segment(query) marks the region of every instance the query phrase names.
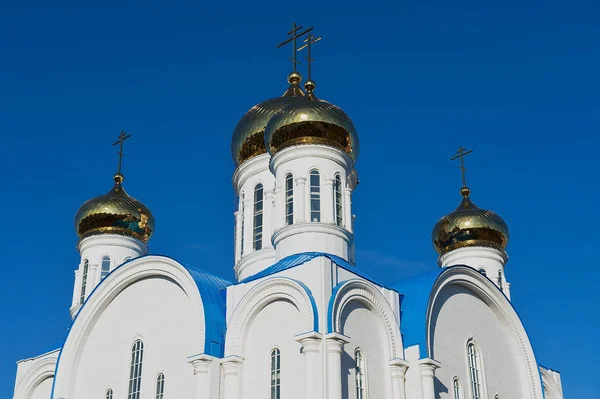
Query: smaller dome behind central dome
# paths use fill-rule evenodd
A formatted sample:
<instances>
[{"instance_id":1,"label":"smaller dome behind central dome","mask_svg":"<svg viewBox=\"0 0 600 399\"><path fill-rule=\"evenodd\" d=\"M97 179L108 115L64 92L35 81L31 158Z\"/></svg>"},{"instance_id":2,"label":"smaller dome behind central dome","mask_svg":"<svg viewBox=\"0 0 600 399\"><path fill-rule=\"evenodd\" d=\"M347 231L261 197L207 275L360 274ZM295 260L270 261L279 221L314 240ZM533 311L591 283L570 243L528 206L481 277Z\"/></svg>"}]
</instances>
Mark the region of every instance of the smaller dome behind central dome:
<instances>
[{"instance_id":1,"label":"smaller dome behind central dome","mask_svg":"<svg viewBox=\"0 0 600 399\"><path fill-rule=\"evenodd\" d=\"M264 142L264 133L266 125L273 115L283 108L294 103L305 95L299 85L302 78L298 72L292 72L288 77L288 81L290 85L283 96L270 99L256 105L246 112L235 127L232 138L231 149L233 159L236 166L248 159L267 152Z\"/></svg>"}]
</instances>

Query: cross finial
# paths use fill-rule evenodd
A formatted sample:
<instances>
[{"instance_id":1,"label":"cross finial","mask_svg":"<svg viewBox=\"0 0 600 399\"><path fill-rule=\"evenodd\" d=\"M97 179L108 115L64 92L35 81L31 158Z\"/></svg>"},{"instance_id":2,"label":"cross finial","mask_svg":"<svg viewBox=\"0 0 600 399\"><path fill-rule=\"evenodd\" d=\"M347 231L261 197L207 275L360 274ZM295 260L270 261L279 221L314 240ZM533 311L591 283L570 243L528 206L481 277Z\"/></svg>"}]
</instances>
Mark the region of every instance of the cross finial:
<instances>
[{"instance_id":1,"label":"cross finial","mask_svg":"<svg viewBox=\"0 0 600 399\"><path fill-rule=\"evenodd\" d=\"M114 178L116 183L119 184L123 181L124 178L121 172L122 166L122 159L124 155L123 152L123 145L124 141L130 137L132 136L123 131L122 130L119 136L118 135L119 140L112 144L115 146L119 143L119 153L118 151L119 157L118 170L117 174L115 174Z\"/></svg>"},{"instance_id":2,"label":"cross finial","mask_svg":"<svg viewBox=\"0 0 600 399\"><path fill-rule=\"evenodd\" d=\"M294 21L292 30L286 33L292 37L283 42L278 45L277 48L280 48L288 43L292 42L292 50L293 54L292 59L293 67L293 71L296 72L296 66L299 62L296 57L297 47L296 42L298 38L304 35L314 29L311 27L307 29L300 33L297 32L302 29L302 26L297 26Z\"/></svg>"},{"instance_id":3,"label":"cross finial","mask_svg":"<svg viewBox=\"0 0 600 399\"><path fill-rule=\"evenodd\" d=\"M461 146L456 152L458 155L454 156L449 160L453 161L460 158L460 164L459 169L461 169L463 187L461 189L461 193L464 197L468 197L470 192L469 188L467 187L466 180L466 175L465 173L467 170L464 165L464 156L474 151L472 150L467 150Z\"/></svg>"},{"instance_id":4,"label":"cross finial","mask_svg":"<svg viewBox=\"0 0 600 399\"><path fill-rule=\"evenodd\" d=\"M307 56L306 58L308 62L308 78L306 84L308 92L314 90L314 83L312 80L312 72L311 67L314 60L311 56L311 45L321 40L323 36L316 37L309 33L309 36L304 40L305 44L296 51L300 51L307 47ZM309 88L312 87L312 89Z\"/></svg>"}]
</instances>

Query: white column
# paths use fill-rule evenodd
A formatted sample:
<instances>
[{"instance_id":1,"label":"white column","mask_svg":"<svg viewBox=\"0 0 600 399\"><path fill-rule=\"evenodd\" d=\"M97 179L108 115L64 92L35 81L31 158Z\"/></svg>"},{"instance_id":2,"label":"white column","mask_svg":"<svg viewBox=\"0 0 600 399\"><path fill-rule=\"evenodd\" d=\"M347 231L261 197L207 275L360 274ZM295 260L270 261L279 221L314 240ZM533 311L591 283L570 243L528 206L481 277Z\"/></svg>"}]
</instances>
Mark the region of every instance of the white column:
<instances>
[{"instance_id":1,"label":"white column","mask_svg":"<svg viewBox=\"0 0 600 399\"><path fill-rule=\"evenodd\" d=\"M406 390L405 386L406 380L406 372L409 366L409 362L401 359L395 359L390 362L391 375L392 387L392 399L406 399Z\"/></svg>"},{"instance_id":2,"label":"white column","mask_svg":"<svg viewBox=\"0 0 600 399\"><path fill-rule=\"evenodd\" d=\"M224 391L223 399L239 399L239 383L241 363L241 358L233 356L224 359L221 365L222 369L223 379L223 393Z\"/></svg>"},{"instance_id":3,"label":"white column","mask_svg":"<svg viewBox=\"0 0 600 399\"><path fill-rule=\"evenodd\" d=\"M263 233L262 248L272 248L273 220L273 210L274 190L265 190L265 196L263 210Z\"/></svg>"},{"instance_id":4,"label":"white column","mask_svg":"<svg viewBox=\"0 0 600 399\"><path fill-rule=\"evenodd\" d=\"M343 350L343 345L349 342L348 338L338 333L331 333L326 335L327 361L327 385L328 399L342 399L342 384L341 357Z\"/></svg>"},{"instance_id":5,"label":"white column","mask_svg":"<svg viewBox=\"0 0 600 399\"><path fill-rule=\"evenodd\" d=\"M509 300L511 300L510 285L511 284L505 281L507 280L504 280L503 287L503 291L506 296Z\"/></svg>"},{"instance_id":6,"label":"white column","mask_svg":"<svg viewBox=\"0 0 600 399\"><path fill-rule=\"evenodd\" d=\"M306 221L306 210L305 206L306 196L306 177L295 177L296 185L296 189L294 195L294 223L300 223Z\"/></svg>"},{"instance_id":7,"label":"white column","mask_svg":"<svg viewBox=\"0 0 600 399\"><path fill-rule=\"evenodd\" d=\"M213 357L207 355L202 354L190 357L188 362L194 367L195 384L196 390L195 399L210 399L211 390L210 381L210 373Z\"/></svg>"},{"instance_id":8,"label":"white column","mask_svg":"<svg viewBox=\"0 0 600 399\"><path fill-rule=\"evenodd\" d=\"M78 269L74 271L75 278L73 294L72 307L79 305L80 292L81 288L81 274L79 270L80 269Z\"/></svg>"},{"instance_id":9,"label":"white column","mask_svg":"<svg viewBox=\"0 0 600 399\"><path fill-rule=\"evenodd\" d=\"M334 223L334 202L333 185L334 179L330 178L325 179L324 189L322 193L321 204L322 217L322 221L328 223Z\"/></svg>"},{"instance_id":10,"label":"white column","mask_svg":"<svg viewBox=\"0 0 600 399\"><path fill-rule=\"evenodd\" d=\"M247 196L243 201L244 234L244 238L243 251L242 256L249 254L253 251L253 239L252 235L253 231L253 198L254 194L252 193L249 197Z\"/></svg>"},{"instance_id":11,"label":"white column","mask_svg":"<svg viewBox=\"0 0 600 399\"><path fill-rule=\"evenodd\" d=\"M305 383L307 399L319 399L322 395L322 390L320 389L321 373L321 369L319 364L321 359L320 354L322 335L316 332L309 332L296 338L296 341L300 342L302 346L302 352L304 356L305 370L306 379Z\"/></svg>"},{"instance_id":12,"label":"white column","mask_svg":"<svg viewBox=\"0 0 600 399\"><path fill-rule=\"evenodd\" d=\"M98 264L90 264L89 265L86 285L85 296L86 299L93 290L100 282L100 268Z\"/></svg>"},{"instance_id":13,"label":"white column","mask_svg":"<svg viewBox=\"0 0 600 399\"><path fill-rule=\"evenodd\" d=\"M275 214L274 221L274 231L283 227L285 223L285 202L284 191L282 187L275 187L275 205L274 210Z\"/></svg>"},{"instance_id":14,"label":"white column","mask_svg":"<svg viewBox=\"0 0 600 399\"><path fill-rule=\"evenodd\" d=\"M419 360L419 364L421 373L421 377L423 393L423 399L436 399L435 392L434 378L435 376L435 369L439 368L441 365L440 363L430 358Z\"/></svg>"},{"instance_id":15,"label":"white column","mask_svg":"<svg viewBox=\"0 0 600 399\"><path fill-rule=\"evenodd\" d=\"M352 191L350 188L346 187L344 190L344 221L345 227L348 231L352 232L353 231L352 224L352 212L351 199Z\"/></svg>"},{"instance_id":16,"label":"white column","mask_svg":"<svg viewBox=\"0 0 600 399\"><path fill-rule=\"evenodd\" d=\"M241 257L241 218L238 210L237 212L234 212L235 226L235 256L234 260L236 264L237 263Z\"/></svg>"}]
</instances>

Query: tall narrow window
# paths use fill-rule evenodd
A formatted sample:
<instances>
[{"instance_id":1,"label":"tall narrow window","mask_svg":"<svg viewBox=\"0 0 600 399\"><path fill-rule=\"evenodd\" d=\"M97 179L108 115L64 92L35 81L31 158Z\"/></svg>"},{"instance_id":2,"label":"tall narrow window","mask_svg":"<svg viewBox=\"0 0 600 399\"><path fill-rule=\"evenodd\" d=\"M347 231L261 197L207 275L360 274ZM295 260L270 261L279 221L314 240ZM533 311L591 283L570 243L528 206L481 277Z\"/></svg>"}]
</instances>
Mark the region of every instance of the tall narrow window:
<instances>
[{"instance_id":1,"label":"tall narrow window","mask_svg":"<svg viewBox=\"0 0 600 399\"><path fill-rule=\"evenodd\" d=\"M89 265L89 262L86 258L84 261L82 276L81 285L80 300L80 304L83 304L85 300L86 289L87 281L87 277Z\"/></svg>"},{"instance_id":2,"label":"tall narrow window","mask_svg":"<svg viewBox=\"0 0 600 399\"><path fill-rule=\"evenodd\" d=\"M156 382L156 399L163 399L164 397L164 391L165 379L164 374L160 373L157 377Z\"/></svg>"},{"instance_id":3,"label":"tall narrow window","mask_svg":"<svg viewBox=\"0 0 600 399\"><path fill-rule=\"evenodd\" d=\"M293 174L287 174L285 178L285 225L289 225L293 224L293 193L294 189Z\"/></svg>"},{"instance_id":4,"label":"tall narrow window","mask_svg":"<svg viewBox=\"0 0 600 399\"><path fill-rule=\"evenodd\" d=\"M263 224L263 184L258 184L254 190L254 215L253 238L253 246L254 250L258 250L262 248Z\"/></svg>"},{"instance_id":5,"label":"tall narrow window","mask_svg":"<svg viewBox=\"0 0 600 399\"><path fill-rule=\"evenodd\" d=\"M498 273L498 287L501 289L503 289L503 280L502 271L499 270Z\"/></svg>"},{"instance_id":6,"label":"tall narrow window","mask_svg":"<svg viewBox=\"0 0 600 399\"><path fill-rule=\"evenodd\" d=\"M479 354L476 347L474 343L470 342L468 345L468 351L469 373L472 396L473 399L482 399L481 392L482 391L481 384L481 380L480 359Z\"/></svg>"},{"instance_id":7,"label":"tall narrow window","mask_svg":"<svg viewBox=\"0 0 600 399\"><path fill-rule=\"evenodd\" d=\"M244 251L244 224L245 226L244 219L244 212L245 194L246 193L242 192L241 197L240 212L239 214L241 218L240 245L240 256L243 255Z\"/></svg>"},{"instance_id":8,"label":"tall narrow window","mask_svg":"<svg viewBox=\"0 0 600 399\"><path fill-rule=\"evenodd\" d=\"M131 356L130 376L129 381L128 395L128 399L140 399L141 381L142 372L143 354L143 344L141 340L136 340L132 347Z\"/></svg>"},{"instance_id":9,"label":"tall narrow window","mask_svg":"<svg viewBox=\"0 0 600 399\"><path fill-rule=\"evenodd\" d=\"M105 397L105 399L113 399L113 391L110 387L106 392Z\"/></svg>"},{"instance_id":10,"label":"tall narrow window","mask_svg":"<svg viewBox=\"0 0 600 399\"><path fill-rule=\"evenodd\" d=\"M335 215L334 215L337 226L342 226L343 217L342 212L342 183L341 178L339 173L335 175L334 188L334 209Z\"/></svg>"},{"instance_id":11,"label":"tall narrow window","mask_svg":"<svg viewBox=\"0 0 600 399\"><path fill-rule=\"evenodd\" d=\"M271 355L271 399L281 399L281 375L280 352L278 348L272 350Z\"/></svg>"},{"instance_id":12,"label":"tall narrow window","mask_svg":"<svg viewBox=\"0 0 600 399\"><path fill-rule=\"evenodd\" d=\"M310 198L311 222L320 222L320 173L316 170L312 170L310 173Z\"/></svg>"},{"instance_id":13,"label":"tall narrow window","mask_svg":"<svg viewBox=\"0 0 600 399\"><path fill-rule=\"evenodd\" d=\"M355 381L356 389L356 399L366 399L366 394L365 371L366 371L364 355L360 349L356 349L355 354L355 373L356 383Z\"/></svg>"},{"instance_id":14,"label":"tall narrow window","mask_svg":"<svg viewBox=\"0 0 600 399\"><path fill-rule=\"evenodd\" d=\"M106 277L106 275L108 275L110 271L111 260L110 257L106 256L104 256L101 261L101 277L102 279Z\"/></svg>"},{"instance_id":15,"label":"tall narrow window","mask_svg":"<svg viewBox=\"0 0 600 399\"><path fill-rule=\"evenodd\" d=\"M458 378L454 378L453 383L454 399L462 399L461 388Z\"/></svg>"}]
</instances>

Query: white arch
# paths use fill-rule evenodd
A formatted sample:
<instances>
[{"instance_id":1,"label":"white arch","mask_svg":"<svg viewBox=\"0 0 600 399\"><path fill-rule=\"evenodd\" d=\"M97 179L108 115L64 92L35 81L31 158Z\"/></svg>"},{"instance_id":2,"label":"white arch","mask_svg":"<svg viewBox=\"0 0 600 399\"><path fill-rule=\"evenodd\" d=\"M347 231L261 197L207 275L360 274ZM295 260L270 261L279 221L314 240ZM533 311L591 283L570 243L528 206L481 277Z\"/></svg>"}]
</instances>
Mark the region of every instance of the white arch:
<instances>
[{"instance_id":1,"label":"white arch","mask_svg":"<svg viewBox=\"0 0 600 399\"><path fill-rule=\"evenodd\" d=\"M225 356L236 356L243 357L244 349L244 338L254 319L264 307L273 302L280 300L286 300L292 303L299 311L303 320L304 330L297 333L302 333L315 331L318 324L318 314L309 290L303 285L295 280L284 277L273 277L258 284L246 293L235 309L227 325L227 330L225 342Z\"/></svg>"},{"instance_id":2,"label":"white arch","mask_svg":"<svg viewBox=\"0 0 600 399\"><path fill-rule=\"evenodd\" d=\"M553 377L548 370L544 369L545 368L540 367L540 371L542 382L543 387L546 393L551 397L546 399L562 399L563 397L562 391L559 386L555 381Z\"/></svg>"},{"instance_id":3,"label":"white arch","mask_svg":"<svg viewBox=\"0 0 600 399\"><path fill-rule=\"evenodd\" d=\"M145 256L126 263L113 271L94 289L80 310L73 323L60 355L54 383L53 398L71 398L75 382L72 376L78 368L81 355L81 348L85 347L89 331L93 329L101 314L120 293L129 286L141 280L151 278L161 278L168 279L181 288L192 302L200 321L200 329L196 332L197 340L196 354L204 352L205 334L205 326L204 309L201 297L195 282L187 270L180 264L173 259L161 256Z\"/></svg>"},{"instance_id":4,"label":"white arch","mask_svg":"<svg viewBox=\"0 0 600 399\"><path fill-rule=\"evenodd\" d=\"M375 309L382 319L387 331L387 339L388 347L391 359L403 358L402 347L402 339L400 333L400 327L398 316L393 310L387 300L375 286L364 280L353 279L345 282L340 285L334 293L330 300L328 315L328 323L331 323L328 332L341 332L341 316L346 305L353 301L359 301L371 309Z\"/></svg>"},{"instance_id":5,"label":"white arch","mask_svg":"<svg viewBox=\"0 0 600 399\"><path fill-rule=\"evenodd\" d=\"M55 371L58 353L51 354L53 355L41 357L35 360L30 368L26 372L24 376L19 380L16 386L14 398L17 399L25 399L30 398L34 391L41 383L49 378L54 378Z\"/></svg>"},{"instance_id":6,"label":"white arch","mask_svg":"<svg viewBox=\"0 0 600 399\"><path fill-rule=\"evenodd\" d=\"M538 399L543 398L542 389L533 350L525 329L518 315L507 298L502 293L490 280L472 268L464 266L455 266L447 269L438 277L431 291L427 312L426 322L427 348L429 357L435 359L433 351L432 314L436 300L444 288L454 284L462 286L469 290L491 308L506 328L512 330L524 356L528 373L531 398Z\"/></svg>"}]
</instances>

